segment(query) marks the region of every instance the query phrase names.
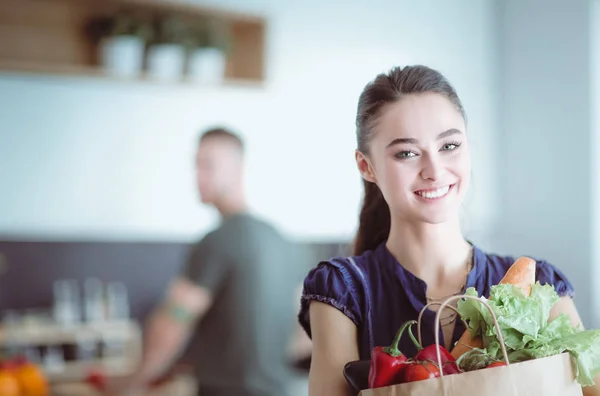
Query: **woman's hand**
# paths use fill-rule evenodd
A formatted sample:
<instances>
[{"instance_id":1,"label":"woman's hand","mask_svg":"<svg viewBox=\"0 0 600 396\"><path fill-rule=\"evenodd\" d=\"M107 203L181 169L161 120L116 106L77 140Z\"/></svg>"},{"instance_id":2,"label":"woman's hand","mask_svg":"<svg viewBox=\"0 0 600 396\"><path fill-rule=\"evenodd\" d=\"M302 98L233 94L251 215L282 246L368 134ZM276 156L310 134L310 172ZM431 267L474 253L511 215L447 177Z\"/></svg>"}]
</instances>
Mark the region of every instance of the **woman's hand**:
<instances>
[{"instance_id":1,"label":"woman's hand","mask_svg":"<svg viewBox=\"0 0 600 396\"><path fill-rule=\"evenodd\" d=\"M359 359L357 340L357 327L349 318L336 308L321 302L313 301L310 305L309 313L312 337L312 358L309 379L309 396L347 396L349 392L349 387L343 375L343 370L346 363Z\"/></svg>"},{"instance_id":2,"label":"woman's hand","mask_svg":"<svg viewBox=\"0 0 600 396\"><path fill-rule=\"evenodd\" d=\"M557 317L559 314L563 313L569 317L573 326L581 326L583 329L583 325L579 314L572 298L570 297L562 297L555 305L552 309L550 313L550 321ZM597 375L594 379L595 385L582 388L584 396L600 396L600 375Z\"/></svg>"}]
</instances>

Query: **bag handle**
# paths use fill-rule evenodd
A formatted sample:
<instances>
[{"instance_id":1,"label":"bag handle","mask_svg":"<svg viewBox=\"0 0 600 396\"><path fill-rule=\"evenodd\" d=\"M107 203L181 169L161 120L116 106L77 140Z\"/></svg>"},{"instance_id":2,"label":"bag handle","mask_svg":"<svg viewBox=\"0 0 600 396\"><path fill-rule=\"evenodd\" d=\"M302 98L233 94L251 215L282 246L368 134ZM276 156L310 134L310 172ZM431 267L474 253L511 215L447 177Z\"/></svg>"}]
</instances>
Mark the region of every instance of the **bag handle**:
<instances>
[{"instance_id":1,"label":"bag handle","mask_svg":"<svg viewBox=\"0 0 600 396\"><path fill-rule=\"evenodd\" d=\"M468 299L477 301L484 305L491 315L497 333L497 337L501 348L505 363L510 366L508 355L501 330L495 314L490 305L484 300L478 297L467 295L451 296L441 303L439 310L436 313L434 324L436 329L435 334L435 344L439 346L440 345L439 334L441 315L442 311L446 308L452 309L456 312L458 312L455 308L448 305L454 301L462 299ZM438 367L443 367L442 362L440 349L436 347L436 351ZM438 303L430 303L424 307L421 313L430 306L440 304ZM444 377L443 370L440 370L440 377ZM420 329L420 319L418 325ZM422 317L419 314L419 319Z\"/></svg>"},{"instance_id":2,"label":"bag handle","mask_svg":"<svg viewBox=\"0 0 600 396\"><path fill-rule=\"evenodd\" d=\"M420 345L423 345L422 336L422 318L426 309L432 306L440 306L443 304L440 302L430 302L422 309L418 316L417 323L417 338ZM456 308L452 306L445 307L455 312L465 326L465 328L468 328L466 321L461 318L460 314Z\"/></svg>"}]
</instances>

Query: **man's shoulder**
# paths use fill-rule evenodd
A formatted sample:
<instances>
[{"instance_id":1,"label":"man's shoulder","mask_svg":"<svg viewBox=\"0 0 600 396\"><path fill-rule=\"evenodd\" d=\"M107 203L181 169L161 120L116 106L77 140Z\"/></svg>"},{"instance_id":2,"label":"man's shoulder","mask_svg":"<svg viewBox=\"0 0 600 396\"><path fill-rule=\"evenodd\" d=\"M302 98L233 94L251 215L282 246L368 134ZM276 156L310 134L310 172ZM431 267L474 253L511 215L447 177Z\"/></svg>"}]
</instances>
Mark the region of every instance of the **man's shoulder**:
<instances>
[{"instance_id":1,"label":"man's shoulder","mask_svg":"<svg viewBox=\"0 0 600 396\"><path fill-rule=\"evenodd\" d=\"M219 239L219 227L206 231L203 235L196 237L195 241L191 244L193 249L200 249L209 247L212 244Z\"/></svg>"},{"instance_id":2,"label":"man's shoulder","mask_svg":"<svg viewBox=\"0 0 600 396\"><path fill-rule=\"evenodd\" d=\"M225 219L214 229L206 233L202 239L196 243L202 246L202 249L217 251L230 256L235 256L241 254L247 259L250 256L263 256L267 253L276 251L283 252L294 252L297 245L288 235L271 222L254 214L243 213Z\"/></svg>"},{"instance_id":3,"label":"man's shoulder","mask_svg":"<svg viewBox=\"0 0 600 396\"><path fill-rule=\"evenodd\" d=\"M225 218L222 221L213 231L215 233L228 233L240 231L255 230L263 230L278 231L271 221L254 213L248 212L241 212Z\"/></svg>"}]
</instances>

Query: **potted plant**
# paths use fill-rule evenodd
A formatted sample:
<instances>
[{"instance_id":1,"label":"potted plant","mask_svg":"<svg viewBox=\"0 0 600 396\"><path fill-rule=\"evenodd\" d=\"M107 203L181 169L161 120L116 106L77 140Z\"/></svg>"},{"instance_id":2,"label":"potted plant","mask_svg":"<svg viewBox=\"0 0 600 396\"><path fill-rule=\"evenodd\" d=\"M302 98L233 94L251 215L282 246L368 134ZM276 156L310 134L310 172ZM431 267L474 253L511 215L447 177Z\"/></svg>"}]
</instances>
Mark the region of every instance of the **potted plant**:
<instances>
[{"instance_id":1,"label":"potted plant","mask_svg":"<svg viewBox=\"0 0 600 396\"><path fill-rule=\"evenodd\" d=\"M224 21L216 19L211 19L197 25L188 32L186 68L185 73L186 77L191 80L201 82L207 84L220 84L224 78L228 54L231 48L231 41L229 25Z\"/></svg>"},{"instance_id":2,"label":"potted plant","mask_svg":"<svg viewBox=\"0 0 600 396\"><path fill-rule=\"evenodd\" d=\"M129 13L122 12L118 14L113 18L106 20L103 26L104 31L100 43L100 59L103 66L108 72L114 75L129 77L138 76L143 69L144 56L146 43L151 39L153 33L149 22L144 20Z\"/></svg>"},{"instance_id":3,"label":"potted plant","mask_svg":"<svg viewBox=\"0 0 600 396\"><path fill-rule=\"evenodd\" d=\"M156 22L156 36L149 46L148 53L148 73L151 78L172 80L181 78L183 72L185 60L185 51L186 24L180 17L171 16Z\"/></svg>"}]
</instances>

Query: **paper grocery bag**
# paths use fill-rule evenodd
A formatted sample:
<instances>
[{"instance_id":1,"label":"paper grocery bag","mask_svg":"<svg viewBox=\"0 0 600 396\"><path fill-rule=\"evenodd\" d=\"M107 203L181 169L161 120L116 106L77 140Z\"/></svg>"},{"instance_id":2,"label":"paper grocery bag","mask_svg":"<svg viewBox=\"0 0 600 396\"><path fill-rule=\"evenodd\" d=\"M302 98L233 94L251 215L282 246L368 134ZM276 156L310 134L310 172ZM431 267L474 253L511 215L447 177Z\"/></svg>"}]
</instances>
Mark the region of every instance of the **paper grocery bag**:
<instances>
[{"instance_id":1,"label":"paper grocery bag","mask_svg":"<svg viewBox=\"0 0 600 396\"><path fill-rule=\"evenodd\" d=\"M582 396L582 388L576 381L570 356L567 352L559 355L503 366L478 370L459 374L447 375L443 377L379 388L360 391L359 396L480 396Z\"/></svg>"},{"instance_id":2,"label":"paper grocery bag","mask_svg":"<svg viewBox=\"0 0 600 396\"><path fill-rule=\"evenodd\" d=\"M446 375L437 378L360 391L359 396L579 396L583 395L581 385L575 381L575 371L571 357L568 353L516 363L508 364L509 360L502 333L495 314L493 310L485 300L473 296L465 295L451 297L444 301L436 313L435 328L439 328L440 324L441 313L452 301L460 299L471 299L483 304L492 316L496 328L496 332L504 357L504 361L509 365L490 368L486 368L458 374ZM442 367L441 354L437 351L437 367ZM434 332L435 344L440 345L439 332ZM421 314L418 321L420 328Z\"/></svg>"}]
</instances>

